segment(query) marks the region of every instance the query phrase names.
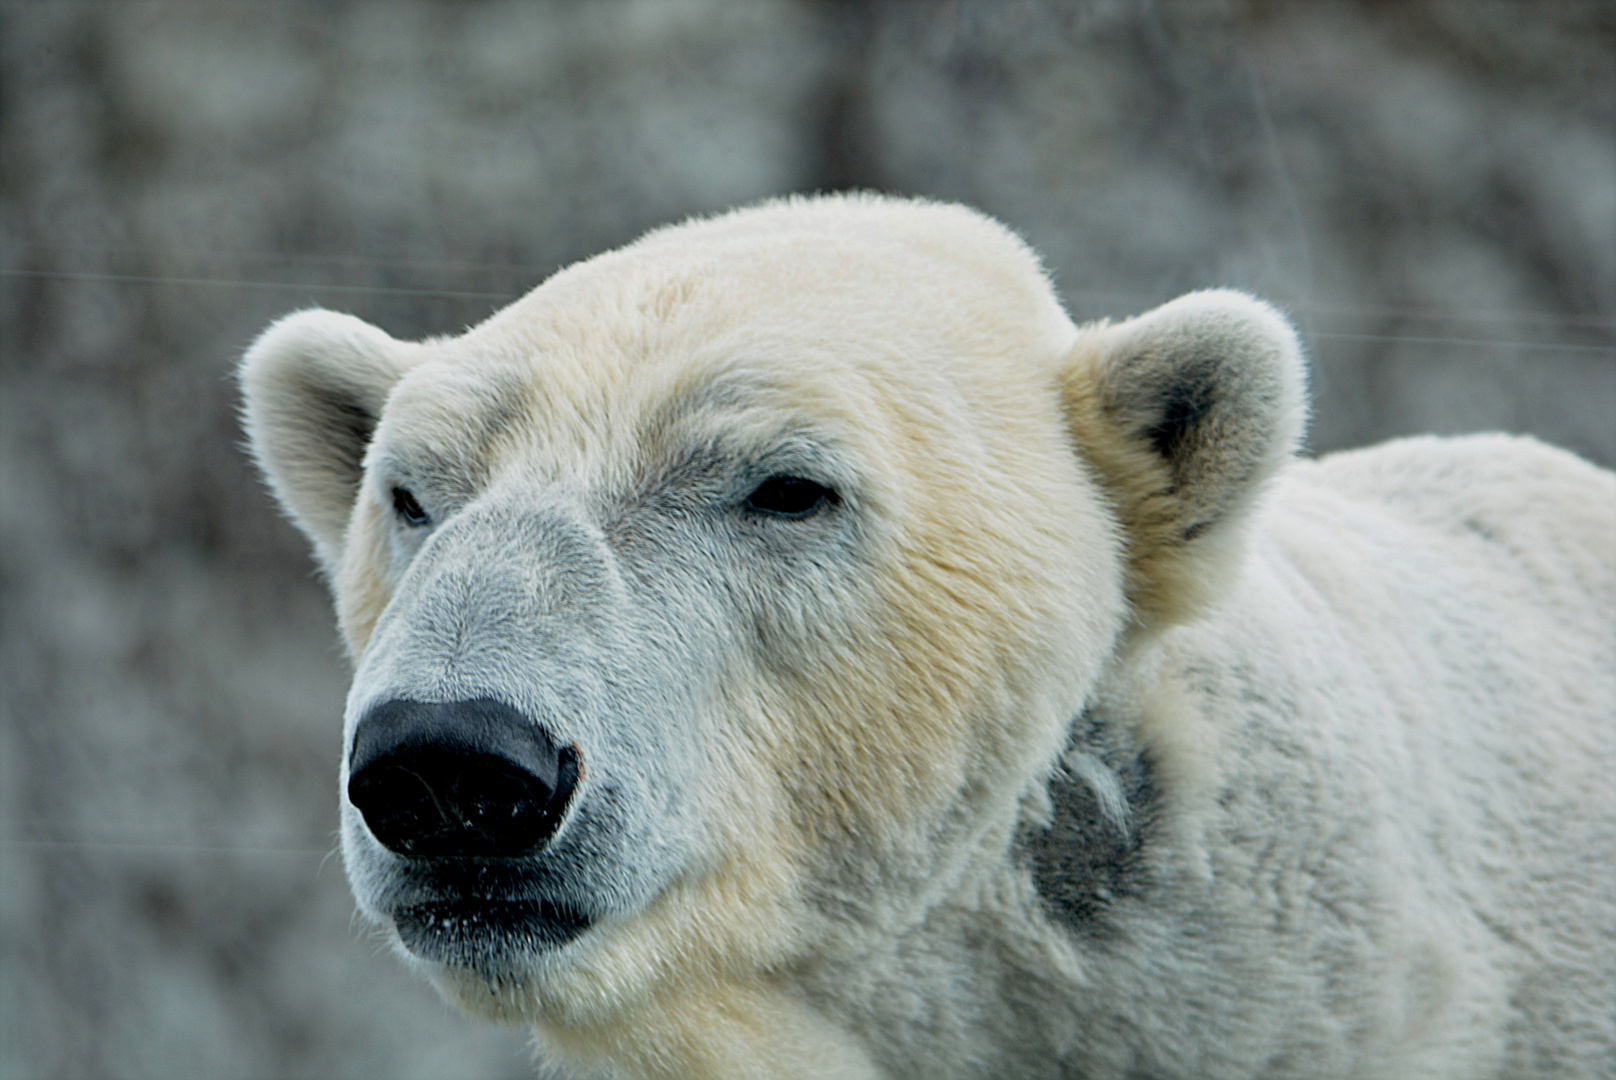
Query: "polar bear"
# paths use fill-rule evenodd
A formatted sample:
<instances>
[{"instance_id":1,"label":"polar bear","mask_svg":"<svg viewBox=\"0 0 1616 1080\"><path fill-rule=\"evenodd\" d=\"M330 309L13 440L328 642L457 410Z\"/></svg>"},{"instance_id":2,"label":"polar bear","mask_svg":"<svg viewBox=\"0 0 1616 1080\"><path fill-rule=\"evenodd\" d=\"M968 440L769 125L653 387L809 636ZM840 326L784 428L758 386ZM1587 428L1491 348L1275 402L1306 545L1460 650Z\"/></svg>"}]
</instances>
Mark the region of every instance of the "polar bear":
<instances>
[{"instance_id":1,"label":"polar bear","mask_svg":"<svg viewBox=\"0 0 1616 1080\"><path fill-rule=\"evenodd\" d=\"M567 269L464 335L409 344L345 314L304 310L272 325L244 358L245 424L256 460L326 571L355 671L342 740L342 851L359 908L451 999L473 1014L532 1025L547 1069L630 1078L1479 1078L1616 1076L1616 477L1524 438L1413 439L1311 461L1296 458L1304 417L1303 368L1295 333L1270 306L1232 291L1197 292L1127 321L1074 326L1031 250L1002 226L963 207L862 195L782 200L668 228Z\"/></svg>"}]
</instances>

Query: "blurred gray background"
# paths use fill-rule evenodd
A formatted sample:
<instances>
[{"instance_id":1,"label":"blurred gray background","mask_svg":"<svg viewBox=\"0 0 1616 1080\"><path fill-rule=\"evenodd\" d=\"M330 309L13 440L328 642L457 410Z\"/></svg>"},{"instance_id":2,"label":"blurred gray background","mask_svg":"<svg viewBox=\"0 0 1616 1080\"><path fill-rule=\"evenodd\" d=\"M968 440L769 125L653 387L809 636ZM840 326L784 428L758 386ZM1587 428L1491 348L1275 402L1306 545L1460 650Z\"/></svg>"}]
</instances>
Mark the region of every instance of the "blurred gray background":
<instances>
[{"instance_id":1,"label":"blurred gray background","mask_svg":"<svg viewBox=\"0 0 1616 1080\"><path fill-rule=\"evenodd\" d=\"M1005 219L1045 254L1074 316L1128 315L1199 285L1235 284L1274 299L1298 322L1313 360L1315 453L1415 431L1529 431L1611 466L1616 443L1616 5L1595 0L1548 3L741 2L389 3L6 3L0 6L0 873L0 1077L522 1077L532 1072L524 1033L462 1021L357 926L332 840L344 661L302 541L275 511L240 451L232 366L251 336L279 313L314 303L354 312L403 337L460 331L572 261L668 221L778 193L862 187L964 200Z\"/></svg>"}]
</instances>

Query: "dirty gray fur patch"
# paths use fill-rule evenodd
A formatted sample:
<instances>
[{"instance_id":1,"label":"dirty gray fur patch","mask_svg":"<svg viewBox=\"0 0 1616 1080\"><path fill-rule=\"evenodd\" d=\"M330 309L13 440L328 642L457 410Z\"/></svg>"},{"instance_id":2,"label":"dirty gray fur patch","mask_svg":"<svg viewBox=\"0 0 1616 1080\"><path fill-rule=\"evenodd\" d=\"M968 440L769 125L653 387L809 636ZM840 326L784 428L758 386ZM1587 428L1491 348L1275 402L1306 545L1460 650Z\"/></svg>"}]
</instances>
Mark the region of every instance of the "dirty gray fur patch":
<instances>
[{"instance_id":1,"label":"dirty gray fur patch","mask_svg":"<svg viewBox=\"0 0 1616 1080\"><path fill-rule=\"evenodd\" d=\"M1142 753L1113 745L1100 718L1088 710L1074 721L1071 738L1061 761L1047 783L1051 814L1047 822L1024 822L1014 844L1051 918L1071 932L1092 936L1103 932L1105 910L1119 899L1138 895L1144 887L1145 868L1142 852L1154 822L1156 799L1149 767Z\"/></svg>"}]
</instances>

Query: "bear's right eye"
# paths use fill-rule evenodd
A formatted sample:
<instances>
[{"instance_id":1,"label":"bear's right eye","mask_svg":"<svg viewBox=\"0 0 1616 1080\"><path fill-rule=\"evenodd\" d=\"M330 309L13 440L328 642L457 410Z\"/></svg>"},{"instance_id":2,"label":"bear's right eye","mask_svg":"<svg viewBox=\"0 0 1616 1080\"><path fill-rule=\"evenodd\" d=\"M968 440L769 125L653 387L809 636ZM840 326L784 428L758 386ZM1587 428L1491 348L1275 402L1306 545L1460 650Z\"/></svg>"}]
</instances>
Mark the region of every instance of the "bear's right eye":
<instances>
[{"instance_id":1,"label":"bear's right eye","mask_svg":"<svg viewBox=\"0 0 1616 1080\"><path fill-rule=\"evenodd\" d=\"M429 523L429 517L411 492L401 487L393 487L392 492L393 506L396 513L410 527L420 527Z\"/></svg>"},{"instance_id":2,"label":"bear's right eye","mask_svg":"<svg viewBox=\"0 0 1616 1080\"><path fill-rule=\"evenodd\" d=\"M800 519L808 517L825 507L838 505L841 500L834 490L801 477L777 475L768 478L746 499L745 505L748 509L769 515L791 519Z\"/></svg>"}]
</instances>

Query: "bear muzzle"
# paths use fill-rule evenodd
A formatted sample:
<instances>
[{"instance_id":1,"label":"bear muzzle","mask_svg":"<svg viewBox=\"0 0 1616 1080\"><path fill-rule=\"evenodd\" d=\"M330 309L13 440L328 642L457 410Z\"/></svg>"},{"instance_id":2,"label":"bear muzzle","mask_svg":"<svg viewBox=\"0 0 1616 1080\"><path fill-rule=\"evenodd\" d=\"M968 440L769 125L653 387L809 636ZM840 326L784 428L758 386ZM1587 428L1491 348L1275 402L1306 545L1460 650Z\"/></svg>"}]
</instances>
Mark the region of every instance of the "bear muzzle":
<instances>
[{"instance_id":1,"label":"bear muzzle","mask_svg":"<svg viewBox=\"0 0 1616 1080\"><path fill-rule=\"evenodd\" d=\"M544 852L567 814L582 775L581 753L575 745L559 746L547 731L515 708L491 698L437 703L394 698L367 709L356 727L350 754L348 797L377 843L399 858L399 881L407 887L382 904L406 948L417 956L456 967L490 971L503 967L513 951L565 944L588 929L592 921L580 906L562 899L535 896L528 886L533 857Z\"/></svg>"}]
</instances>

